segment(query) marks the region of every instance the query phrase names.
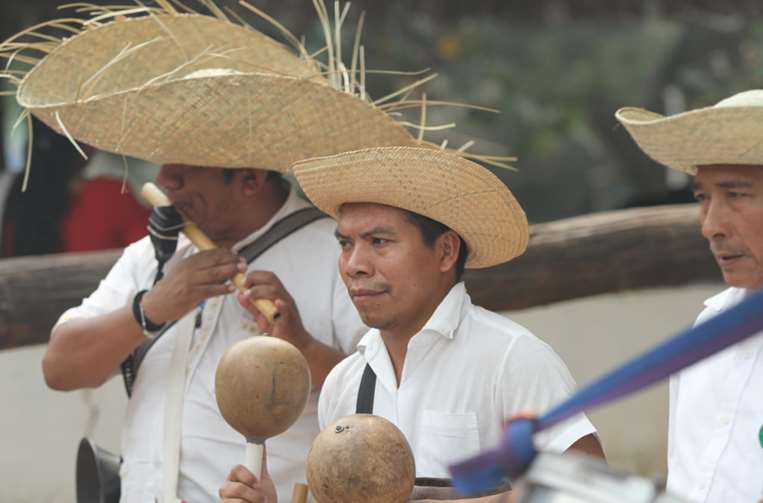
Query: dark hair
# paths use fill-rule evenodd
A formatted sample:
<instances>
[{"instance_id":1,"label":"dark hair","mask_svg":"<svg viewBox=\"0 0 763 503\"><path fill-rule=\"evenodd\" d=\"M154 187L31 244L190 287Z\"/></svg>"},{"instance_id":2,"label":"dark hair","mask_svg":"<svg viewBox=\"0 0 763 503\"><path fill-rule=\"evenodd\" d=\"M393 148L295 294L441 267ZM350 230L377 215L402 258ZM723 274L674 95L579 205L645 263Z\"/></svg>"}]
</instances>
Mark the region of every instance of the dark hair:
<instances>
[{"instance_id":1,"label":"dark hair","mask_svg":"<svg viewBox=\"0 0 763 503\"><path fill-rule=\"evenodd\" d=\"M432 247L439 236L451 229L445 225L432 219L417 213L406 210L403 210L408 221L417 227L420 231L424 242L427 246ZM459 255L457 259L455 272L456 274L455 281L460 282L464 272L466 260L468 256L468 248L466 243L463 238L459 235L460 242Z\"/></svg>"}]
</instances>

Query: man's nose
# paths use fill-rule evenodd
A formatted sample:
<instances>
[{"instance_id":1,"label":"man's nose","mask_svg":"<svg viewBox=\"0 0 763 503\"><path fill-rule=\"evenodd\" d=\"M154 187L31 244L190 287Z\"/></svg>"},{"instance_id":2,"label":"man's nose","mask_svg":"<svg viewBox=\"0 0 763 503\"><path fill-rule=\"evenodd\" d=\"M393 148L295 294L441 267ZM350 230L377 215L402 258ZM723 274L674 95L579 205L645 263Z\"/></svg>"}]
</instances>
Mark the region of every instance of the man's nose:
<instances>
[{"instance_id":1,"label":"man's nose","mask_svg":"<svg viewBox=\"0 0 763 503\"><path fill-rule=\"evenodd\" d=\"M726 206L724 202L717 199L718 198L712 198L701 211L700 217L701 221L701 228L703 236L709 240L727 236L728 230L727 214L728 214Z\"/></svg>"},{"instance_id":2,"label":"man's nose","mask_svg":"<svg viewBox=\"0 0 763 503\"><path fill-rule=\"evenodd\" d=\"M364 276L368 276L372 275L373 267L366 248L368 248L362 244L353 246L351 250L347 251L344 260L346 273L351 277Z\"/></svg>"}]
</instances>

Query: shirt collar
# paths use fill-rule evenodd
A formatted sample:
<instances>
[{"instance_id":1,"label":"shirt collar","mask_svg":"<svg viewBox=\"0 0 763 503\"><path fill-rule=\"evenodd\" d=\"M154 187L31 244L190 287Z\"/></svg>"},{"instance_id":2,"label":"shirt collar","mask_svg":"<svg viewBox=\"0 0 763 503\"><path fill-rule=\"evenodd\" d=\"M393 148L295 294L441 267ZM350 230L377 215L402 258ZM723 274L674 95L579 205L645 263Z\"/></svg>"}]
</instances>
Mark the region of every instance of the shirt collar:
<instances>
[{"instance_id":1,"label":"shirt collar","mask_svg":"<svg viewBox=\"0 0 763 503\"><path fill-rule=\"evenodd\" d=\"M453 339L460 324L470 304L470 298L466 291L464 282L459 282L451 288L422 329L416 335L425 332L435 333L448 339ZM374 328L368 331L361 339L356 348L368 362L372 359L383 345L379 330Z\"/></svg>"},{"instance_id":2,"label":"shirt collar","mask_svg":"<svg viewBox=\"0 0 763 503\"><path fill-rule=\"evenodd\" d=\"M718 311L724 310L742 301L748 294L748 289L731 287L705 300L704 304L705 306Z\"/></svg>"},{"instance_id":3,"label":"shirt collar","mask_svg":"<svg viewBox=\"0 0 763 503\"><path fill-rule=\"evenodd\" d=\"M460 282L453 286L438 306L430 318L419 333L427 331L433 332L452 340L464 314L464 306L469 297L466 291L464 282Z\"/></svg>"},{"instance_id":4,"label":"shirt collar","mask_svg":"<svg viewBox=\"0 0 763 503\"><path fill-rule=\"evenodd\" d=\"M240 241L233 245L232 251L237 254L240 250L260 237L272 227L277 222L291 213L309 206L307 202L300 198L289 182L289 193L286 200L278 211L269 219L267 223Z\"/></svg>"}]
</instances>

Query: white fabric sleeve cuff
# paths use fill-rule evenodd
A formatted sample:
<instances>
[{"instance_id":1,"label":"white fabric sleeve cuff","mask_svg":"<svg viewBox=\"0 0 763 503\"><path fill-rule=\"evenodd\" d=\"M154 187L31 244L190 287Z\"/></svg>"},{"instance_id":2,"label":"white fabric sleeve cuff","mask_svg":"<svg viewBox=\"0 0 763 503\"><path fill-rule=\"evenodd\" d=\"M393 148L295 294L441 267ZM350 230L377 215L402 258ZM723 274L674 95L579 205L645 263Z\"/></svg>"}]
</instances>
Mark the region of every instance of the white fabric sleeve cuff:
<instances>
[{"instance_id":1,"label":"white fabric sleeve cuff","mask_svg":"<svg viewBox=\"0 0 763 503\"><path fill-rule=\"evenodd\" d=\"M592 434L596 434L596 429L584 414L580 414L556 426L549 430L538 435L536 439L536 445L538 450L548 451L561 453L567 450L577 441L587 435Z\"/></svg>"}]
</instances>

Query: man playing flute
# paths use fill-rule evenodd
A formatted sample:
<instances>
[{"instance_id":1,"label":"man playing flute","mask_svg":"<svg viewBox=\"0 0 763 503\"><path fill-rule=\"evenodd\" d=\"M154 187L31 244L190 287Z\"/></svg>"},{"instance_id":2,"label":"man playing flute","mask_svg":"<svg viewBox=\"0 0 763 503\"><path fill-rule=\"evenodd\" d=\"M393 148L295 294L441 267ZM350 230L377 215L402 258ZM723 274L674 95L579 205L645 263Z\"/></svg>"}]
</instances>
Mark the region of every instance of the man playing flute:
<instances>
[{"instance_id":1,"label":"man playing flute","mask_svg":"<svg viewBox=\"0 0 763 503\"><path fill-rule=\"evenodd\" d=\"M255 322L232 295L231 279L244 272L254 298L272 300L280 315L267 333L293 343L307 357L316 389L301 418L285 433L269 441L269 465L282 499L289 497L293 483L304 479L304 465L309 445L317 433L317 392L329 370L345 355L351 353L364 329L334 266L339 255L329 218L308 221L300 228L291 218L310 206L281 175L296 160L383 144L418 144L402 125L371 102L358 80L335 56L326 67L310 57L296 37L288 35L293 51L248 26L231 22L213 2L204 2L214 14L182 13L165 0L152 5L109 6L73 27L71 18L50 22L54 29L68 27L69 39L46 38L45 55L20 81L17 74L8 74L19 86L16 100L30 112L70 140L162 165L157 181L175 208L217 243L219 249L201 252L181 234L173 256L161 269L149 238L130 244L97 289L78 306L66 311L53 329L42 367L46 382L52 389L69 390L98 387L119 370L122 361L137 361L137 351L150 346L137 372L130 365L131 392L122 439L122 501L129 503L173 503L178 497L195 503L214 500L230 466L244 458L245 441L222 419L214 397L214 371L222 352L239 339L261 334ZM241 257L259 246L258 256L249 264ZM0 50L19 51L15 36ZM288 220L288 232L270 233ZM166 240L161 229L154 234Z\"/></svg>"}]
</instances>

